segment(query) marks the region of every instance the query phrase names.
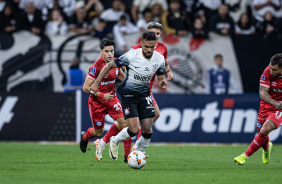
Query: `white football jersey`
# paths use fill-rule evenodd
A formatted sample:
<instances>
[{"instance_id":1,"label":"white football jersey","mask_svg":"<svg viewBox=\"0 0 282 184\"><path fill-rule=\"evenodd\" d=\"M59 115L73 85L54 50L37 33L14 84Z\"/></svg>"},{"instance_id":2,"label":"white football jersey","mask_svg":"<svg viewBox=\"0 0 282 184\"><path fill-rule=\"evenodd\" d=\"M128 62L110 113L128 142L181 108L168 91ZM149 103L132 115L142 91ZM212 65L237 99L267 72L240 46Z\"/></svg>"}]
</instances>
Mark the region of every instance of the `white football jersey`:
<instances>
[{"instance_id":1,"label":"white football jersey","mask_svg":"<svg viewBox=\"0 0 282 184\"><path fill-rule=\"evenodd\" d=\"M120 68L123 66L126 66L126 77L118 88L118 93L122 96L150 96L150 89L149 89L151 77L156 73L159 75L165 75L165 60L163 55L155 51L150 59L146 59L142 54L142 48L131 50L115 60L116 65Z\"/></svg>"}]
</instances>

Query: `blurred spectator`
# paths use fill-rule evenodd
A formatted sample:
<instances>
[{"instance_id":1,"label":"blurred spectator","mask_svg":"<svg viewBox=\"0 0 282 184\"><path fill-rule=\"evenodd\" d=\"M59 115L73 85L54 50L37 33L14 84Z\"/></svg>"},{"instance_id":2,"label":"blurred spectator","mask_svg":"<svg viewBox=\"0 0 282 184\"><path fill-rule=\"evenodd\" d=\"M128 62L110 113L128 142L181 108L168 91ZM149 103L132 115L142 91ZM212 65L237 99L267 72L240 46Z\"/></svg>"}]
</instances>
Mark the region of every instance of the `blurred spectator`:
<instances>
[{"instance_id":1,"label":"blurred spectator","mask_svg":"<svg viewBox=\"0 0 282 184\"><path fill-rule=\"evenodd\" d=\"M215 95L228 94L230 90L231 91L234 93L242 93L241 89L239 87L231 75L230 71L224 68L223 67L223 56L220 54L216 54L214 57L214 64L215 64L212 69L209 70L206 74L205 89L205 93L208 94L217 94Z\"/></svg>"},{"instance_id":2,"label":"blurred spectator","mask_svg":"<svg viewBox=\"0 0 282 184\"><path fill-rule=\"evenodd\" d=\"M276 11L280 9L281 5L281 4L280 0L252 0L251 5L253 16L257 21L262 22L264 21L265 12L270 11L272 15L275 15Z\"/></svg>"},{"instance_id":3,"label":"blurred spectator","mask_svg":"<svg viewBox=\"0 0 282 184\"><path fill-rule=\"evenodd\" d=\"M199 6L198 4L199 11L197 13L198 15L204 23L209 24L209 19L218 13L218 10L219 8L222 4L222 0L199 0Z\"/></svg>"},{"instance_id":4,"label":"blurred spectator","mask_svg":"<svg viewBox=\"0 0 282 184\"><path fill-rule=\"evenodd\" d=\"M196 15L198 9L200 5L200 4L199 0L183 0L183 5L185 9L186 13L187 13L191 20L191 22L194 22L194 18Z\"/></svg>"},{"instance_id":5,"label":"blurred spectator","mask_svg":"<svg viewBox=\"0 0 282 184\"><path fill-rule=\"evenodd\" d=\"M85 5L84 1L78 1L76 5L75 14L71 17L69 25L69 30L70 32L74 32L78 34L87 33L89 33L93 31L93 27L91 26L91 22L88 18L87 16L87 12L85 8L84 9Z\"/></svg>"},{"instance_id":6,"label":"blurred spectator","mask_svg":"<svg viewBox=\"0 0 282 184\"><path fill-rule=\"evenodd\" d=\"M278 26L276 21L271 12L272 11L267 11L265 14L263 23L259 25L261 26L258 28L260 33L263 34L264 38L266 38L270 35L277 35L278 33Z\"/></svg>"},{"instance_id":7,"label":"blurred spectator","mask_svg":"<svg viewBox=\"0 0 282 184\"><path fill-rule=\"evenodd\" d=\"M188 16L185 11L181 11L180 6L180 4L178 0L171 0L169 4L169 11L164 12L162 16L162 22L164 29L165 32L168 33L176 34L180 36L186 36L191 25L190 20Z\"/></svg>"},{"instance_id":8,"label":"blurred spectator","mask_svg":"<svg viewBox=\"0 0 282 184\"><path fill-rule=\"evenodd\" d=\"M87 10L88 18L93 21L93 19L97 22L99 17L102 12L103 12L104 8L102 4L99 0L84 0L86 5L85 8Z\"/></svg>"},{"instance_id":9,"label":"blurred spectator","mask_svg":"<svg viewBox=\"0 0 282 184\"><path fill-rule=\"evenodd\" d=\"M53 9L59 9L62 13L63 16L66 22L69 23L71 17L74 13L76 5L76 0L54 0Z\"/></svg>"},{"instance_id":10,"label":"blurred spectator","mask_svg":"<svg viewBox=\"0 0 282 184\"><path fill-rule=\"evenodd\" d=\"M36 8L41 14L42 18L42 20L47 22L48 16L48 10L52 8L53 6L53 0L21 0L19 4L19 8L24 9L25 5L32 2Z\"/></svg>"},{"instance_id":11,"label":"blurred spectator","mask_svg":"<svg viewBox=\"0 0 282 184\"><path fill-rule=\"evenodd\" d=\"M137 24L137 26L141 32L147 31L147 24L152 21L153 16L152 15L152 11L151 13L150 9L147 8L142 12L143 16L141 19L138 19Z\"/></svg>"},{"instance_id":12,"label":"blurred spectator","mask_svg":"<svg viewBox=\"0 0 282 184\"><path fill-rule=\"evenodd\" d=\"M3 11L5 6L6 6L6 1L4 0L0 0L0 12L2 12Z\"/></svg>"},{"instance_id":13,"label":"blurred spectator","mask_svg":"<svg viewBox=\"0 0 282 184\"><path fill-rule=\"evenodd\" d=\"M2 12L0 12L0 31L7 32L5 33L10 33L14 31L16 27L15 28L16 24L16 18L13 11L12 7L8 4L6 4Z\"/></svg>"},{"instance_id":14,"label":"blurred spectator","mask_svg":"<svg viewBox=\"0 0 282 184\"><path fill-rule=\"evenodd\" d=\"M150 8L152 13L152 21L154 22L158 22L160 23L162 18L163 10L162 6L160 5L162 4L157 3L153 4Z\"/></svg>"},{"instance_id":15,"label":"blurred spectator","mask_svg":"<svg viewBox=\"0 0 282 184\"><path fill-rule=\"evenodd\" d=\"M106 27L106 23L103 19L99 19L99 20L98 24L94 27L94 35L95 37L101 39L99 40L103 40L106 37L108 37L108 33L112 32L110 31L112 30Z\"/></svg>"},{"instance_id":16,"label":"blurred spectator","mask_svg":"<svg viewBox=\"0 0 282 184\"><path fill-rule=\"evenodd\" d=\"M122 15L126 15L126 19L129 20L130 20L130 16L125 12L126 8L126 7L122 1L120 0L114 0L112 3L112 8L107 8L109 9L104 10L100 16L100 18L107 22L107 28L112 28L118 21L121 16Z\"/></svg>"},{"instance_id":17,"label":"blurred spectator","mask_svg":"<svg viewBox=\"0 0 282 184\"><path fill-rule=\"evenodd\" d=\"M25 7L25 12L17 18L16 23L16 30L26 30L30 31L35 34L38 35L42 34L44 31L44 22L38 12L36 12L36 8L33 3L27 3Z\"/></svg>"},{"instance_id":18,"label":"blurred spectator","mask_svg":"<svg viewBox=\"0 0 282 184\"><path fill-rule=\"evenodd\" d=\"M66 35L68 31L68 26L66 22L64 21L63 16L62 16L60 11L58 10L53 10L51 13L50 19L47 24L46 26L46 30L49 35L54 35L58 34L62 35Z\"/></svg>"},{"instance_id":19,"label":"blurred spectator","mask_svg":"<svg viewBox=\"0 0 282 184\"><path fill-rule=\"evenodd\" d=\"M228 6L226 5L221 5L218 10L218 15L214 15L211 19L210 24L210 31L212 31L218 33L222 35L229 35L234 33L234 24L233 20L229 15Z\"/></svg>"},{"instance_id":20,"label":"blurred spectator","mask_svg":"<svg viewBox=\"0 0 282 184\"><path fill-rule=\"evenodd\" d=\"M146 8L150 8L152 5L157 3L161 5L163 11L168 10L167 0L134 0L133 3L132 9L131 10L131 14L134 22L137 23L138 19L142 17L142 14L141 14L144 10ZM153 17L154 15L153 11L152 9Z\"/></svg>"},{"instance_id":21,"label":"blurred spectator","mask_svg":"<svg viewBox=\"0 0 282 184\"><path fill-rule=\"evenodd\" d=\"M235 24L235 33L238 35L246 35L255 34L255 27L252 23L247 13L243 13L240 17L240 18L237 24Z\"/></svg>"},{"instance_id":22,"label":"blurred spectator","mask_svg":"<svg viewBox=\"0 0 282 184\"><path fill-rule=\"evenodd\" d=\"M128 51L129 48L124 39L123 36L126 35L134 33L139 32L139 29L134 24L127 20L126 16L124 15L122 15L119 20L117 24L115 24L113 29L114 37L116 45L116 51L119 52L123 53L127 51Z\"/></svg>"},{"instance_id":23,"label":"blurred spectator","mask_svg":"<svg viewBox=\"0 0 282 184\"><path fill-rule=\"evenodd\" d=\"M208 34L206 26L199 17L197 18L195 18L194 23L192 28L192 32L193 38L198 39L204 39L208 38Z\"/></svg>"},{"instance_id":24,"label":"blurred spectator","mask_svg":"<svg viewBox=\"0 0 282 184\"><path fill-rule=\"evenodd\" d=\"M71 63L69 70L66 72L65 73L65 80L63 85L64 91L65 92L71 92L77 90L82 90L83 88L84 81L86 77L86 73L82 70L79 68L80 60L81 59L75 58Z\"/></svg>"}]
</instances>

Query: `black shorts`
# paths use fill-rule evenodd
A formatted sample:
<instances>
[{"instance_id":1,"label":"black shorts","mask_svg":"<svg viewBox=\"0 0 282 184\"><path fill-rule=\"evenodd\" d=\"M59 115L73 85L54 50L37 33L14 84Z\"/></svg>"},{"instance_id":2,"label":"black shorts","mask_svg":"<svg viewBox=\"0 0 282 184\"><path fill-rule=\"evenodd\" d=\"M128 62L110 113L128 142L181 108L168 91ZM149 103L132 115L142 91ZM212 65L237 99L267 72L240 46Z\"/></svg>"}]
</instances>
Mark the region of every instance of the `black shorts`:
<instances>
[{"instance_id":1,"label":"black shorts","mask_svg":"<svg viewBox=\"0 0 282 184\"><path fill-rule=\"evenodd\" d=\"M153 118L155 115L155 111L153 105L153 101L151 96L147 96L149 97L121 97L121 101L123 110L124 116L125 119L137 117L139 117L139 121L140 120L148 118Z\"/></svg>"}]
</instances>

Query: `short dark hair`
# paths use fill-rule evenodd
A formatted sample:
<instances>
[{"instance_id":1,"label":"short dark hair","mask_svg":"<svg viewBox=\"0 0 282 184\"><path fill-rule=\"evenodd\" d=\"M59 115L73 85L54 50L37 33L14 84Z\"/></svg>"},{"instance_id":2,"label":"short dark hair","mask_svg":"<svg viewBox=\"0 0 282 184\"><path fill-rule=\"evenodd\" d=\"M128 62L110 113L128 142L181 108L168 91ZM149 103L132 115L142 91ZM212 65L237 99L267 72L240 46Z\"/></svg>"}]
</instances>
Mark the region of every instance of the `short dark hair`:
<instances>
[{"instance_id":1,"label":"short dark hair","mask_svg":"<svg viewBox=\"0 0 282 184\"><path fill-rule=\"evenodd\" d=\"M143 33L142 36L142 40L151 41L156 41L157 39L155 33L151 31L147 31Z\"/></svg>"},{"instance_id":2,"label":"short dark hair","mask_svg":"<svg viewBox=\"0 0 282 184\"><path fill-rule=\"evenodd\" d=\"M223 56L220 54L216 54L214 57L214 59L221 58L222 60Z\"/></svg>"},{"instance_id":3,"label":"short dark hair","mask_svg":"<svg viewBox=\"0 0 282 184\"><path fill-rule=\"evenodd\" d=\"M274 55L271 59L270 61L271 65L279 65L277 66L282 67L282 53L277 53L279 54Z\"/></svg>"},{"instance_id":4,"label":"short dark hair","mask_svg":"<svg viewBox=\"0 0 282 184\"><path fill-rule=\"evenodd\" d=\"M157 29L162 30L163 27L161 26L163 25L157 22L149 22L147 25L147 29L153 29L153 28Z\"/></svg>"},{"instance_id":5,"label":"short dark hair","mask_svg":"<svg viewBox=\"0 0 282 184\"><path fill-rule=\"evenodd\" d=\"M100 48L102 51L104 47L107 46L115 46L114 41L112 40L107 39L103 40L100 44Z\"/></svg>"}]
</instances>

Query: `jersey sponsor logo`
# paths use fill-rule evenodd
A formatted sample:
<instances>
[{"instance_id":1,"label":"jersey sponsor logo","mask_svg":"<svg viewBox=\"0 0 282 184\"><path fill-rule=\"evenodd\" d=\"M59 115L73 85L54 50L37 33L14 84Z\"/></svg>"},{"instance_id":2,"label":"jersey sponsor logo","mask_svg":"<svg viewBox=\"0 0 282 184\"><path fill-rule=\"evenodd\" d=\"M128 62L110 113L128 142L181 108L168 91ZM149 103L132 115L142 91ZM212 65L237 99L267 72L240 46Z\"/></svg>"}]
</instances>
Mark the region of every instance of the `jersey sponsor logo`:
<instances>
[{"instance_id":1,"label":"jersey sponsor logo","mask_svg":"<svg viewBox=\"0 0 282 184\"><path fill-rule=\"evenodd\" d=\"M262 75L260 82L261 81L262 82L266 82L264 81L265 79L265 75Z\"/></svg>"},{"instance_id":2,"label":"jersey sponsor logo","mask_svg":"<svg viewBox=\"0 0 282 184\"><path fill-rule=\"evenodd\" d=\"M98 127L102 126L102 121L98 121L95 123Z\"/></svg>"},{"instance_id":3,"label":"jersey sponsor logo","mask_svg":"<svg viewBox=\"0 0 282 184\"><path fill-rule=\"evenodd\" d=\"M155 72L157 71L158 67L158 66L159 65L155 64L154 63L152 71Z\"/></svg>"},{"instance_id":4,"label":"jersey sponsor logo","mask_svg":"<svg viewBox=\"0 0 282 184\"><path fill-rule=\"evenodd\" d=\"M125 115L129 115L130 113L129 108L128 108L124 109L124 111Z\"/></svg>"},{"instance_id":5,"label":"jersey sponsor logo","mask_svg":"<svg viewBox=\"0 0 282 184\"><path fill-rule=\"evenodd\" d=\"M112 81L102 82L101 81L100 85L107 85L115 83L115 80Z\"/></svg>"},{"instance_id":6,"label":"jersey sponsor logo","mask_svg":"<svg viewBox=\"0 0 282 184\"><path fill-rule=\"evenodd\" d=\"M145 76L141 76L134 74L134 78L135 80L144 81L150 81L151 77Z\"/></svg>"},{"instance_id":7,"label":"jersey sponsor logo","mask_svg":"<svg viewBox=\"0 0 282 184\"><path fill-rule=\"evenodd\" d=\"M96 71L96 68L92 67L90 71L93 75Z\"/></svg>"},{"instance_id":8,"label":"jersey sponsor logo","mask_svg":"<svg viewBox=\"0 0 282 184\"><path fill-rule=\"evenodd\" d=\"M14 96L9 96L11 97L7 97L3 103L2 107L0 107L0 132L2 128L5 123L10 123L14 115L13 111L12 113L12 109L13 109L15 105L18 100L18 97ZM0 102L1 100L1 95L0 97Z\"/></svg>"},{"instance_id":9,"label":"jersey sponsor logo","mask_svg":"<svg viewBox=\"0 0 282 184\"><path fill-rule=\"evenodd\" d=\"M276 92L281 93L282 91L281 89L279 89L273 88L273 91Z\"/></svg>"},{"instance_id":10,"label":"jersey sponsor logo","mask_svg":"<svg viewBox=\"0 0 282 184\"><path fill-rule=\"evenodd\" d=\"M115 72L116 75L118 75L119 69L116 69Z\"/></svg>"},{"instance_id":11,"label":"jersey sponsor logo","mask_svg":"<svg viewBox=\"0 0 282 184\"><path fill-rule=\"evenodd\" d=\"M272 86L277 86L277 83L276 82L272 82Z\"/></svg>"}]
</instances>

